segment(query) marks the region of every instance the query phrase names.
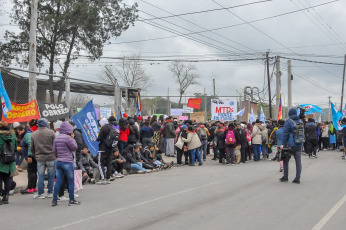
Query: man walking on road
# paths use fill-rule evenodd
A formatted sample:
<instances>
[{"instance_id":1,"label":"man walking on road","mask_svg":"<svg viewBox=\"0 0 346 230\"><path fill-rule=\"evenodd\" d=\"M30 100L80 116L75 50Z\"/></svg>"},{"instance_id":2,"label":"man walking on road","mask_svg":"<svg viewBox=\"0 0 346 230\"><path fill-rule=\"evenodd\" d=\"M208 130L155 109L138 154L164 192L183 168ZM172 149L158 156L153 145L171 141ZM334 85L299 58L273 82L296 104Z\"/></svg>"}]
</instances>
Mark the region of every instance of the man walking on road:
<instances>
[{"instance_id":1,"label":"man walking on road","mask_svg":"<svg viewBox=\"0 0 346 230\"><path fill-rule=\"evenodd\" d=\"M300 184L300 177L302 169L301 156L301 152L302 146L305 141L304 130L304 125L303 121L298 118L297 114L297 110L292 107L289 111L289 119L285 122L283 134L283 139L282 144L280 147L282 150L287 144L291 149L291 153L294 157L296 164L296 176L292 183ZM288 156L284 159L283 166L284 172L284 176L279 180L282 182L287 182L288 178L289 164L290 156Z\"/></svg>"},{"instance_id":2,"label":"man walking on road","mask_svg":"<svg viewBox=\"0 0 346 230\"><path fill-rule=\"evenodd\" d=\"M55 137L55 131L48 129L48 119L42 118L38 120L38 129L31 136L31 144L30 149L37 162L38 176L38 195L33 198L45 199L46 195L44 195L44 179L46 168L48 172L48 192L47 197L52 199L53 194L53 190L55 175L55 156L53 152L53 144Z\"/></svg>"}]
</instances>

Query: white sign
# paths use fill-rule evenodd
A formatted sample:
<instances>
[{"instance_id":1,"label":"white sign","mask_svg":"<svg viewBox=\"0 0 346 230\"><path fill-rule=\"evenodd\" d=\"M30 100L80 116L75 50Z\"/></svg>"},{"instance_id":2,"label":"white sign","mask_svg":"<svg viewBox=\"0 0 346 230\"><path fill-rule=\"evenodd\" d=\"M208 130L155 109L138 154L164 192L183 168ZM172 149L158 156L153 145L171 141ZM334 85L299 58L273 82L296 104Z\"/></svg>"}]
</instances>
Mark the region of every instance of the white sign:
<instances>
[{"instance_id":1,"label":"white sign","mask_svg":"<svg viewBox=\"0 0 346 230\"><path fill-rule=\"evenodd\" d=\"M183 113L193 113L193 111L194 113L193 108L187 107L187 105L183 105Z\"/></svg>"},{"instance_id":2,"label":"white sign","mask_svg":"<svg viewBox=\"0 0 346 230\"><path fill-rule=\"evenodd\" d=\"M181 116L183 113L183 109L176 109L172 108L171 111L171 115L174 116Z\"/></svg>"},{"instance_id":3,"label":"white sign","mask_svg":"<svg viewBox=\"0 0 346 230\"><path fill-rule=\"evenodd\" d=\"M237 101L233 100L225 100L215 99L211 99L211 110L212 120L219 121L217 120L232 121L237 119Z\"/></svg>"},{"instance_id":4,"label":"white sign","mask_svg":"<svg viewBox=\"0 0 346 230\"><path fill-rule=\"evenodd\" d=\"M103 119L101 118L106 118L108 119L111 115L111 108L105 107L100 107L100 118Z\"/></svg>"}]
</instances>

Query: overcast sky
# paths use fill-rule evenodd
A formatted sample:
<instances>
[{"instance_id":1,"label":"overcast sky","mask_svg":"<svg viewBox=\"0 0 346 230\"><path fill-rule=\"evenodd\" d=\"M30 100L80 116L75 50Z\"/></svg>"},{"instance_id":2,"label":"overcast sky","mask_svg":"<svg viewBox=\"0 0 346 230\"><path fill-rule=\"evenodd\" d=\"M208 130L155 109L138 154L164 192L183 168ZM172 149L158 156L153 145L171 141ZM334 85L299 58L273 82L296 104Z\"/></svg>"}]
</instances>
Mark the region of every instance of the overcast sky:
<instances>
[{"instance_id":1,"label":"overcast sky","mask_svg":"<svg viewBox=\"0 0 346 230\"><path fill-rule=\"evenodd\" d=\"M264 56L266 51L270 50L270 57L278 55L296 58L326 62L343 63L343 57L346 52L346 1L338 1L311 9L252 23L244 23L273 16L332 1L332 0L275 0L231 9L185 15L185 16L154 20L149 22L164 26L184 34L223 27L227 28L191 35L191 37L209 45L202 44L181 36L138 42L133 41L166 37L177 35L140 21L135 22L135 26L130 28L119 37L110 41L115 44L105 46L104 56L111 57L118 57L126 54L139 53L145 58L164 56L160 59L190 58L195 59L223 59L260 58ZM202 62L194 63L200 76L200 85L190 87L187 94L191 95L197 92L203 92L205 87L208 95L212 95L212 77L216 78L216 94L222 96L236 95L246 86L258 86L262 91L264 84L264 61L241 61L239 62ZM313 103L324 107L328 105L328 96L332 96L332 100L338 104L340 100L343 66L316 64L292 60L292 66L294 78L293 84L293 103ZM257 1L255 0L230 1L224 0L197 0L193 1L179 0L138 0L140 19L166 16L208 10L234 6ZM146 62L142 64L152 76L152 86L147 95L167 95L168 86L172 95L178 95L178 86L174 81L168 69L169 63ZM113 63L108 59L102 59L90 64L86 59L80 59L70 67L71 77L98 81L98 76L103 65ZM287 102L287 60L281 58L282 86L283 102ZM0 42L5 30L15 30L15 26L8 26L9 16L4 12L0 19ZM275 74L272 83L272 96L275 92ZM4 9L11 9L10 0L7 0L7 5ZM124 3L130 4L136 1L128 0Z\"/></svg>"}]
</instances>

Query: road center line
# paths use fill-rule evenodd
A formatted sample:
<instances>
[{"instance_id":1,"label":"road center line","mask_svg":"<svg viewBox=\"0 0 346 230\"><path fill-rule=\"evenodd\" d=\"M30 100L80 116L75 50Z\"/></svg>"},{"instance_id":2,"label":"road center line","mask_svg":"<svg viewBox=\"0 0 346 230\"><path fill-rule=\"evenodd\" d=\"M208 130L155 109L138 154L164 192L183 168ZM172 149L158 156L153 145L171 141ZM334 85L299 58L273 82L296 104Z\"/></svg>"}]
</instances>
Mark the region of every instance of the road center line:
<instances>
[{"instance_id":1,"label":"road center line","mask_svg":"<svg viewBox=\"0 0 346 230\"><path fill-rule=\"evenodd\" d=\"M209 183L204 185L188 189L182 191L167 195L163 196L153 199L141 202L127 207L121 208L106 212L96 215L85 218L75 222L70 223L56 227L52 228L53 230L61 229L74 225L78 224L108 215L116 213L121 211L125 211L132 208L148 204L149 203L156 202L156 201L172 197L186 193L216 184L220 182L212 182L214 183Z\"/></svg>"},{"instance_id":2,"label":"road center line","mask_svg":"<svg viewBox=\"0 0 346 230\"><path fill-rule=\"evenodd\" d=\"M323 227L331 218L342 206L346 201L346 194L339 202L335 204L329 212L311 229L314 230L321 230Z\"/></svg>"}]
</instances>

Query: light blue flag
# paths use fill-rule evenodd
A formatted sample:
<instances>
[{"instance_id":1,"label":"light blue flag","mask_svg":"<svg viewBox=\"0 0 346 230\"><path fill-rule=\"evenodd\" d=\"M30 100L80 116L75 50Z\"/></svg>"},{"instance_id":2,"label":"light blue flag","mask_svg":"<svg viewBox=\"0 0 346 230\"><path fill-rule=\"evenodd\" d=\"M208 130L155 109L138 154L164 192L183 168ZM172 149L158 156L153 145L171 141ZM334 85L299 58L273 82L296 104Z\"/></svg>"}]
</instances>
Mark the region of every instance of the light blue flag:
<instances>
[{"instance_id":1,"label":"light blue flag","mask_svg":"<svg viewBox=\"0 0 346 230\"><path fill-rule=\"evenodd\" d=\"M1 102L3 114L4 117L7 118L7 113L12 109L12 105L5 88L4 85L1 74L0 72L0 88Z\"/></svg>"},{"instance_id":2,"label":"light blue flag","mask_svg":"<svg viewBox=\"0 0 346 230\"><path fill-rule=\"evenodd\" d=\"M341 130L342 128L346 127L346 126L341 126L339 123L339 122L342 118L343 116L341 112L335 108L334 104L331 102L332 119L333 124L335 129L337 130Z\"/></svg>"},{"instance_id":3,"label":"light blue flag","mask_svg":"<svg viewBox=\"0 0 346 230\"><path fill-rule=\"evenodd\" d=\"M263 109L261 106L260 120L261 121L264 123L265 123L265 115L263 111Z\"/></svg>"},{"instance_id":4,"label":"light blue flag","mask_svg":"<svg viewBox=\"0 0 346 230\"><path fill-rule=\"evenodd\" d=\"M306 112L305 111L305 115L311 114L317 112L324 114L322 110L323 109L315 105L311 104L301 104L303 105L298 105L300 106L304 108L305 108Z\"/></svg>"},{"instance_id":5,"label":"light blue flag","mask_svg":"<svg viewBox=\"0 0 346 230\"><path fill-rule=\"evenodd\" d=\"M81 130L82 132L83 139L88 148L93 156L97 155L98 154L99 146L99 142L97 141L96 140L98 136L99 132L99 128L96 115L95 110L92 99L83 109L72 117L72 119L77 127L77 128Z\"/></svg>"}]
</instances>

